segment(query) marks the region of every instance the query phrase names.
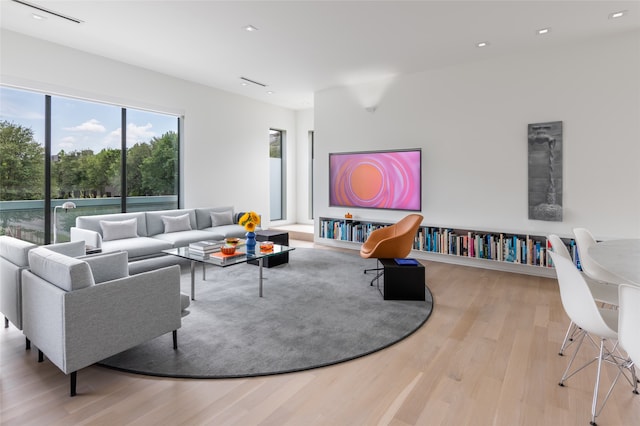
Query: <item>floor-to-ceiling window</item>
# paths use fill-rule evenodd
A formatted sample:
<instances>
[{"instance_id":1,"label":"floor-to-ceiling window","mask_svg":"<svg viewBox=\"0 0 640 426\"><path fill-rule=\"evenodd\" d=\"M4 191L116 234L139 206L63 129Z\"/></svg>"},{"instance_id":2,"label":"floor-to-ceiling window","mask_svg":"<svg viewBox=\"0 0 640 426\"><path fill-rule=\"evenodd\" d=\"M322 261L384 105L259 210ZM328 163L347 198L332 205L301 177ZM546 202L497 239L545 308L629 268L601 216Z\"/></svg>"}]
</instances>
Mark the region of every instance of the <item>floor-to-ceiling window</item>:
<instances>
[{"instance_id":1,"label":"floor-to-ceiling window","mask_svg":"<svg viewBox=\"0 0 640 426\"><path fill-rule=\"evenodd\" d=\"M40 244L51 242L56 234L58 242L69 241L69 230L78 215L84 215L178 208L179 118L173 115L155 113L100 103L42 94L0 86L0 151L2 160L0 166L0 235L10 235ZM60 209L64 205L73 208Z\"/></svg>"},{"instance_id":2,"label":"floor-to-ceiling window","mask_svg":"<svg viewBox=\"0 0 640 426\"><path fill-rule=\"evenodd\" d=\"M121 109L115 106L63 97L51 96L51 171L50 176L51 198L50 210L67 202L74 202L76 209L57 210L57 214L52 217L52 234L57 236L57 242L68 241L70 227L74 225L76 216L121 212L121 165L120 114Z\"/></svg>"},{"instance_id":3,"label":"floor-to-ceiling window","mask_svg":"<svg viewBox=\"0 0 640 426\"><path fill-rule=\"evenodd\" d=\"M270 169L270 220L280 220L285 219L285 204L286 196L284 187L285 177L285 158L284 153L285 149L284 138L285 132L280 130L270 129L269 135L270 161L269 165Z\"/></svg>"},{"instance_id":4,"label":"floor-to-ceiling window","mask_svg":"<svg viewBox=\"0 0 640 426\"><path fill-rule=\"evenodd\" d=\"M0 86L0 235L9 235L29 241L44 242L45 236L45 211L44 204L45 182L45 95L13 89Z\"/></svg>"},{"instance_id":5,"label":"floor-to-ceiling window","mask_svg":"<svg viewBox=\"0 0 640 426\"><path fill-rule=\"evenodd\" d=\"M314 206L313 202L314 194L313 190L314 184L314 180L313 176L314 172L314 132L309 130L309 172L308 199L309 211L308 218L314 220Z\"/></svg>"},{"instance_id":6,"label":"floor-to-ceiling window","mask_svg":"<svg viewBox=\"0 0 640 426\"><path fill-rule=\"evenodd\" d=\"M127 173L126 177L127 197L127 211L142 211L178 208L179 162L179 142L178 129L179 123L177 117L163 114L137 110L126 109L126 139Z\"/></svg>"}]
</instances>

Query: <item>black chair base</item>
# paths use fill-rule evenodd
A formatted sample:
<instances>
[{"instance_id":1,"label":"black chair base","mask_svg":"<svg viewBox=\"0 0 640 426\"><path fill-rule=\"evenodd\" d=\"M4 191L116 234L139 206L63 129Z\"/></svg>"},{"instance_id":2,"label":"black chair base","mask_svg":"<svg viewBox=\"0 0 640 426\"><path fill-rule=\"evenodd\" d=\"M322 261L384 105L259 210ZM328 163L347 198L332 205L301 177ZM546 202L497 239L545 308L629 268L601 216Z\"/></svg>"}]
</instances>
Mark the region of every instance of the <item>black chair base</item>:
<instances>
[{"instance_id":1,"label":"black chair base","mask_svg":"<svg viewBox=\"0 0 640 426\"><path fill-rule=\"evenodd\" d=\"M370 269L366 269L364 270L364 274L367 274L367 272L376 271L377 273L375 277L371 280L370 285L371 286L373 286L375 281L376 281L381 277L382 277L384 270L384 268L372 268Z\"/></svg>"}]
</instances>

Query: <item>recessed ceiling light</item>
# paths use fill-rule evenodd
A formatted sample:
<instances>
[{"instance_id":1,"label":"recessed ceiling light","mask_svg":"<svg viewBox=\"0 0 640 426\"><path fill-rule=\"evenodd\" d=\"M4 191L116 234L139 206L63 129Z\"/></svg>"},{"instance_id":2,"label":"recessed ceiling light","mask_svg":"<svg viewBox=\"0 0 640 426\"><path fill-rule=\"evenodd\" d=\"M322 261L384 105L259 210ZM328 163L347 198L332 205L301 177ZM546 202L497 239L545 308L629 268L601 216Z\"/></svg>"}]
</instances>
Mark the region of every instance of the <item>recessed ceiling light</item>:
<instances>
[{"instance_id":1,"label":"recessed ceiling light","mask_svg":"<svg viewBox=\"0 0 640 426\"><path fill-rule=\"evenodd\" d=\"M609 15L609 19L616 19L624 16L627 12L626 10L622 11L614 12L610 14Z\"/></svg>"},{"instance_id":2,"label":"recessed ceiling light","mask_svg":"<svg viewBox=\"0 0 640 426\"><path fill-rule=\"evenodd\" d=\"M42 20L46 19L45 17L34 13L32 14L32 18L38 20Z\"/></svg>"},{"instance_id":3,"label":"recessed ceiling light","mask_svg":"<svg viewBox=\"0 0 640 426\"><path fill-rule=\"evenodd\" d=\"M271 95L275 92L271 91L267 91L266 93L270 95Z\"/></svg>"},{"instance_id":4,"label":"recessed ceiling light","mask_svg":"<svg viewBox=\"0 0 640 426\"><path fill-rule=\"evenodd\" d=\"M249 84L245 82L241 82L242 87L243 86L247 86Z\"/></svg>"},{"instance_id":5,"label":"recessed ceiling light","mask_svg":"<svg viewBox=\"0 0 640 426\"><path fill-rule=\"evenodd\" d=\"M486 47L490 44L487 42L480 42L475 45L480 48L485 47Z\"/></svg>"},{"instance_id":6,"label":"recessed ceiling light","mask_svg":"<svg viewBox=\"0 0 640 426\"><path fill-rule=\"evenodd\" d=\"M550 32L550 28L544 28L536 30L536 33L539 35L544 35L549 33Z\"/></svg>"},{"instance_id":7,"label":"recessed ceiling light","mask_svg":"<svg viewBox=\"0 0 640 426\"><path fill-rule=\"evenodd\" d=\"M245 30L249 32L253 32L258 30L258 28L257 28L252 25L248 25L244 27L244 31Z\"/></svg>"}]
</instances>

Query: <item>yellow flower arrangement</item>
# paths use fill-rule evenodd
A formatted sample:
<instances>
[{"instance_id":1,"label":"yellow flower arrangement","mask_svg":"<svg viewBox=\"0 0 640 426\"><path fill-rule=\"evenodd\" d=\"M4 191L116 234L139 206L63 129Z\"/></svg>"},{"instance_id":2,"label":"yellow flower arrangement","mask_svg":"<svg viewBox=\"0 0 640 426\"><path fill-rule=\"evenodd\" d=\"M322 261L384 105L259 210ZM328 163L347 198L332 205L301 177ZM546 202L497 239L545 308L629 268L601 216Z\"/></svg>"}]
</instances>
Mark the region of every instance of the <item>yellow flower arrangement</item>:
<instances>
[{"instance_id":1,"label":"yellow flower arrangement","mask_svg":"<svg viewBox=\"0 0 640 426\"><path fill-rule=\"evenodd\" d=\"M243 214L239 220L239 224L244 227L246 231L250 232L254 232L256 228L260 223L260 218L258 214L252 211Z\"/></svg>"}]
</instances>

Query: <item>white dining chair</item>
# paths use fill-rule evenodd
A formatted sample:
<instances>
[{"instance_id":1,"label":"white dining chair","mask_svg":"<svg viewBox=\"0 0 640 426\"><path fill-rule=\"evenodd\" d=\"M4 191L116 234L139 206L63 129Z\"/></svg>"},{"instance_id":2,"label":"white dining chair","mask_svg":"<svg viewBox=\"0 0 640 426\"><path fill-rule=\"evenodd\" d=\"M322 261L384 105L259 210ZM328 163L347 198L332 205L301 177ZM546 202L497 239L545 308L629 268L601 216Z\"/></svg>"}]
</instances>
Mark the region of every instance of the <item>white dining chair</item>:
<instances>
[{"instance_id":1,"label":"white dining chair","mask_svg":"<svg viewBox=\"0 0 640 426\"><path fill-rule=\"evenodd\" d=\"M640 323L640 287L633 285L619 285L619 298L620 302L619 309L619 316L618 333L620 345L627 353L635 365L640 365L640 333L638 333L638 326Z\"/></svg>"},{"instance_id":2,"label":"white dining chair","mask_svg":"<svg viewBox=\"0 0 640 426\"><path fill-rule=\"evenodd\" d=\"M574 228L573 230L580 260L582 269L587 275L593 279L603 283L616 285L622 283L620 278L609 272L596 263L588 254L588 249L597 244L597 242L589 230L585 228Z\"/></svg>"},{"instance_id":3,"label":"white dining chair","mask_svg":"<svg viewBox=\"0 0 640 426\"><path fill-rule=\"evenodd\" d=\"M593 394L590 424L595 426L597 417L601 412L610 396L620 376L623 375L633 388L635 393L637 389L637 380L633 366L629 359L621 354L618 349L618 312L614 310L598 308L587 284L582 275L571 261L554 252L550 253L556 269L562 303L566 313L569 317L580 329L576 347L559 383L560 386L565 386L566 381L592 363L597 362L597 371ZM601 403L598 408L598 397L603 363L616 365L618 371ZM583 365L571 371L572 364L586 338L598 348L598 355Z\"/></svg>"},{"instance_id":4,"label":"white dining chair","mask_svg":"<svg viewBox=\"0 0 640 426\"><path fill-rule=\"evenodd\" d=\"M602 283L583 275L584 278L595 300L602 303L615 306L618 306L618 291L617 286ZM552 251L573 262L570 254L566 246L560 237L554 234L550 234L547 239L550 240ZM563 356L565 350L575 339L579 330L577 326L571 321L569 325L559 352L559 356Z\"/></svg>"}]
</instances>

